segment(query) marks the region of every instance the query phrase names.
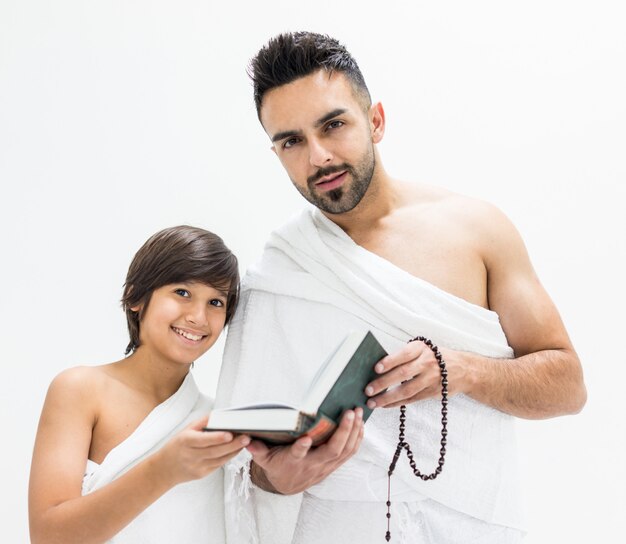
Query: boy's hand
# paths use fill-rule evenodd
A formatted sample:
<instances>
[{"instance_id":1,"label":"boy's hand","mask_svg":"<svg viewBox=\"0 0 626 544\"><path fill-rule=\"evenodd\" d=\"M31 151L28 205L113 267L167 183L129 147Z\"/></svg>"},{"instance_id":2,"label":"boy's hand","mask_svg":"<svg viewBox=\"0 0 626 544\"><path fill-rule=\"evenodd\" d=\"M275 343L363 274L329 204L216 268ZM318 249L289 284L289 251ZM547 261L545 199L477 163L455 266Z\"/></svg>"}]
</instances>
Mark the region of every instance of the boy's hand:
<instances>
[{"instance_id":1,"label":"boy's hand","mask_svg":"<svg viewBox=\"0 0 626 544\"><path fill-rule=\"evenodd\" d=\"M259 441L253 441L247 449L253 456L253 462L262 469L263 475L252 473L254 483L269 491L284 494L294 494L305 490L322 480L346 461L358 450L363 436L362 408L358 408L354 411L347 411L343 416L338 428L326 443L311 450L312 439L306 436L299 439L291 445L268 448L265 444Z\"/></svg>"},{"instance_id":2,"label":"boy's hand","mask_svg":"<svg viewBox=\"0 0 626 544\"><path fill-rule=\"evenodd\" d=\"M199 479L209 474L224 464L250 443L250 438L245 435L235 437L232 433L222 431L210 432L202 431L208 421L208 417L204 417L190 425L166 443L164 447L154 454L153 461L161 476L166 479L173 485L187 481Z\"/></svg>"}]
</instances>

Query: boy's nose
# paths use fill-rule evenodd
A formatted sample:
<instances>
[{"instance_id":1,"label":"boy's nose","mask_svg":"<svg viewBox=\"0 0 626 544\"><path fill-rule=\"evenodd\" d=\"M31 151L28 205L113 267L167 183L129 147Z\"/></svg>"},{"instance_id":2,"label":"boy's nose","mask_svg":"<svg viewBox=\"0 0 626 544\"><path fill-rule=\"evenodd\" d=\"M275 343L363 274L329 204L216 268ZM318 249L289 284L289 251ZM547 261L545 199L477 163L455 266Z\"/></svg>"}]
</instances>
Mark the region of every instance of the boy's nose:
<instances>
[{"instance_id":1,"label":"boy's nose","mask_svg":"<svg viewBox=\"0 0 626 544\"><path fill-rule=\"evenodd\" d=\"M205 326L208 324L207 311L208 311L205 305L197 305L191 308L187 316L187 320L192 323L198 326Z\"/></svg>"}]
</instances>

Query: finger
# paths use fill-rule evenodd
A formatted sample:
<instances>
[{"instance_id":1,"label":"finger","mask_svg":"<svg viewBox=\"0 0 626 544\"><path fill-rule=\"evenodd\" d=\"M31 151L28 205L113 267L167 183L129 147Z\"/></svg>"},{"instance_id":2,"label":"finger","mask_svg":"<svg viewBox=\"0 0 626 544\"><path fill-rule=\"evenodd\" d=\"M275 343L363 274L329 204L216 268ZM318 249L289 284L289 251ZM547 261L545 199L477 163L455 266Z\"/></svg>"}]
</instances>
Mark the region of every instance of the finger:
<instances>
[{"instance_id":1,"label":"finger","mask_svg":"<svg viewBox=\"0 0 626 544\"><path fill-rule=\"evenodd\" d=\"M420 356L424 351L425 344L420 341L415 341L407 344L395 353L388 355L379 361L375 366L376 372L381 374L386 372L393 368L404 364Z\"/></svg>"},{"instance_id":2,"label":"finger","mask_svg":"<svg viewBox=\"0 0 626 544\"><path fill-rule=\"evenodd\" d=\"M207 415L193 422L185 428L187 430L202 431L206 426L208 423L208 415Z\"/></svg>"},{"instance_id":3,"label":"finger","mask_svg":"<svg viewBox=\"0 0 626 544\"><path fill-rule=\"evenodd\" d=\"M304 436L295 441L290 447L289 450L290 455L296 459L303 459L308 453L313 443L312 439L308 436Z\"/></svg>"},{"instance_id":4,"label":"finger","mask_svg":"<svg viewBox=\"0 0 626 544\"><path fill-rule=\"evenodd\" d=\"M227 454L231 452L238 452L250 443L250 437L243 435L245 436L240 436L227 443L207 446L202 453L206 458L213 457L219 457Z\"/></svg>"},{"instance_id":5,"label":"finger","mask_svg":"<svg viewBox=\"0 0 626 544\"><path fill-rule=\"evenodd\" d=\"M354 452L358 451L358 449L360 446L364 437L364 430L365 426L363 422L360 426L359 432L355 446Z\"/></svg>"},{"instance_id":6,"label":"finger","mask_svg":"<svg viewBox=\"0 0 626 544\"><path fill-rule=\"evenodd\" d=\"M219 459L226 456L230 456L238 454L247 444L244 445L244 441L236 440L228 444L206 448L202 453L203 458L207 460L214 459Z\"/></svg>"},{"instance_id":7,"label":"finger","mask_svg":"<svg viewBox=\"0 0 626 544\"><path fill-rule=\"evenodd\" d=\"M370 396L374 396L380 393L386 389L389 389L415 377L421 372L421 367L417 359L394 368L375 380L371 382L366 386L365 391L366 395Z\"/></svg>"},{"instance_id":8,"label":"finger","mask_svg":"<svg viewBox=\"0 0 626 544\"><path fill-rule=\"evenodd\" d=\"M372 398L367 402L373 401L377 407L391 407L409 403L430 398L436 398L440 397L440 382L424 375L420 375L396 388L388 391L377 397Z\"/></svg>"},{"instance_id":9,"label":"finger","mask_svg":"<svg viewBox=\"0 0 626 544\"><path fill-rule=\"evenodd\" d=\"M387 389L395 386L424 374L431 378L435 378L439 379L440 375L437 362L434 356L430 350L422 350L416 358L406 363L389 370L382 376L373 381L366 387L365 392L368 396L374 396Z\"/></svg>"},{"instance_id":10,"label":"finger","mask_svg":"<svg viewBox=\"0 0 626 544\"><path fill-rule=\"evenodd\" d=\"M395 404L400 405L409 403L412 398L419 392L413 385L413 381L410 381L384 393L368 400L368 407L373 408L384 408Z\"/></svg>"},{"instance_id":11,"label":"finger","mask_svg":"<svg viewBox=\"0 0 626 544\"><path fill-rule=\"evenodd\" d=\"M260 466L264 468L268 459L270 456L271 450L266 444L259 440L252 440L246 448L253 457L254 461Z\"/></svg>"},{"instance_id":12,"label":"finger","mask_svg":"<svg viewBox=\"0 0 626 544\"><path fill-rule=\"evenodd\" d=\"M186 443L189 447L198 448L204 448L232 442L234 438L233 433L225 431L193 431L185 434Z\"/></svg>"},{"instance_id":13,"label":"finger","mask_svg":"<svg viewBox=\"0 0 626 544\"><path fill-rule=\"evenodd\" d=\"M344 456L349 457L357 451L360 444L360 440L359 437L363 435L363 430L364 426L363 421L363 409L359 407L355 409L355 419L353 427L348 439L344 448Z\"/></svg>"},{"instance_id":14,"label":"finger","mask_svg":"<svg viewBox=\"0 0 626 544\"><path fill-rule=\"evenodd\" d=\"M327 442L318 448L314 453L318 457L322 457L327 460L331 460L339 458L344 449L354 427L356 416L354 410L347 410L343 415L338 427Z\"/></svg>"}]
</instances>

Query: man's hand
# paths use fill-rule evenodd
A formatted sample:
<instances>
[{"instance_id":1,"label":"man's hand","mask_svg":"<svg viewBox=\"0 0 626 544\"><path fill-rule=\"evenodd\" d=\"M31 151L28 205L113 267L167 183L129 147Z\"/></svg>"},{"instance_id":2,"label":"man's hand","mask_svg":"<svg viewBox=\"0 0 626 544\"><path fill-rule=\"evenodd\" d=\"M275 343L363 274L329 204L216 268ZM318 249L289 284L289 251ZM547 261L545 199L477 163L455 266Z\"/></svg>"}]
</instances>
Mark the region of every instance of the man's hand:
<instances>
[{"instance_id":1,"label":"man's hand","mask_svg":"<svg viewBox=\"0 0 626 544\"><path fill-rule=\"evenodd\" d=\"M368 402L368 407L394 407L424 399L441 397L441 374L439 366L433 353L424 342L414 341L409 343L396 353L387 356L379 361L375 367L375 371L383 375L366 386L365 393L371 397ZM462 353L439 348L448 372L448 396L461 392L467 392L468 375L466 366L462 365L460 360Z\"/></svg>"},{"instance_id":2,"label":"man's hand","mask_svg":"<svg viewBox=\"0 0 626 544\"><path fill-rule=\"evenodd\" d=\"M345 412L337 429L326 443L312 449L312 439L306 436L299 439L290 446L268 448L265 444L259 441L253 441L247 448L253 457L253 463L262 469L263 473L261 477L253 471L252 476L254 483L266 490L288 495L301 492L322 480L346 461L358 450L363 436L362 408Z\"/></svg>"}]
</instances>

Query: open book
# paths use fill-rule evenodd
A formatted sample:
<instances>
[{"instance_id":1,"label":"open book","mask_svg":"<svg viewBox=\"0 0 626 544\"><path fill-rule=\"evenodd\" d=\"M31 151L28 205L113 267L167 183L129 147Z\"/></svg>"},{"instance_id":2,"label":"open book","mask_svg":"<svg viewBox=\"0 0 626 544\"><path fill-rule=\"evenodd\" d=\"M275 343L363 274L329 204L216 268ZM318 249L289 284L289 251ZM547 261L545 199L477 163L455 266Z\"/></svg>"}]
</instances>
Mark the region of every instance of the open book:
<instances>
[{"instance_id":1,"label":"open book","mask_svg":"<svg viewBox=\"0 0 626 544\"><path fill-rule=\"evenodd\" d=\"M368 398L364 392L366 385L378 376L374 370L374 365L387 354L372 333L368 332L351 332L329 356L312 381L304 398L297 407L268 403L214 410L209 417L209 422L205 430L227 430L237 433L248 434L272 444L287 444L306 434L312 438L315 445L325 441L337 426L344 411L362 406L364 422L373 411L366 406Z\"/></svg>"}]
</instances>

